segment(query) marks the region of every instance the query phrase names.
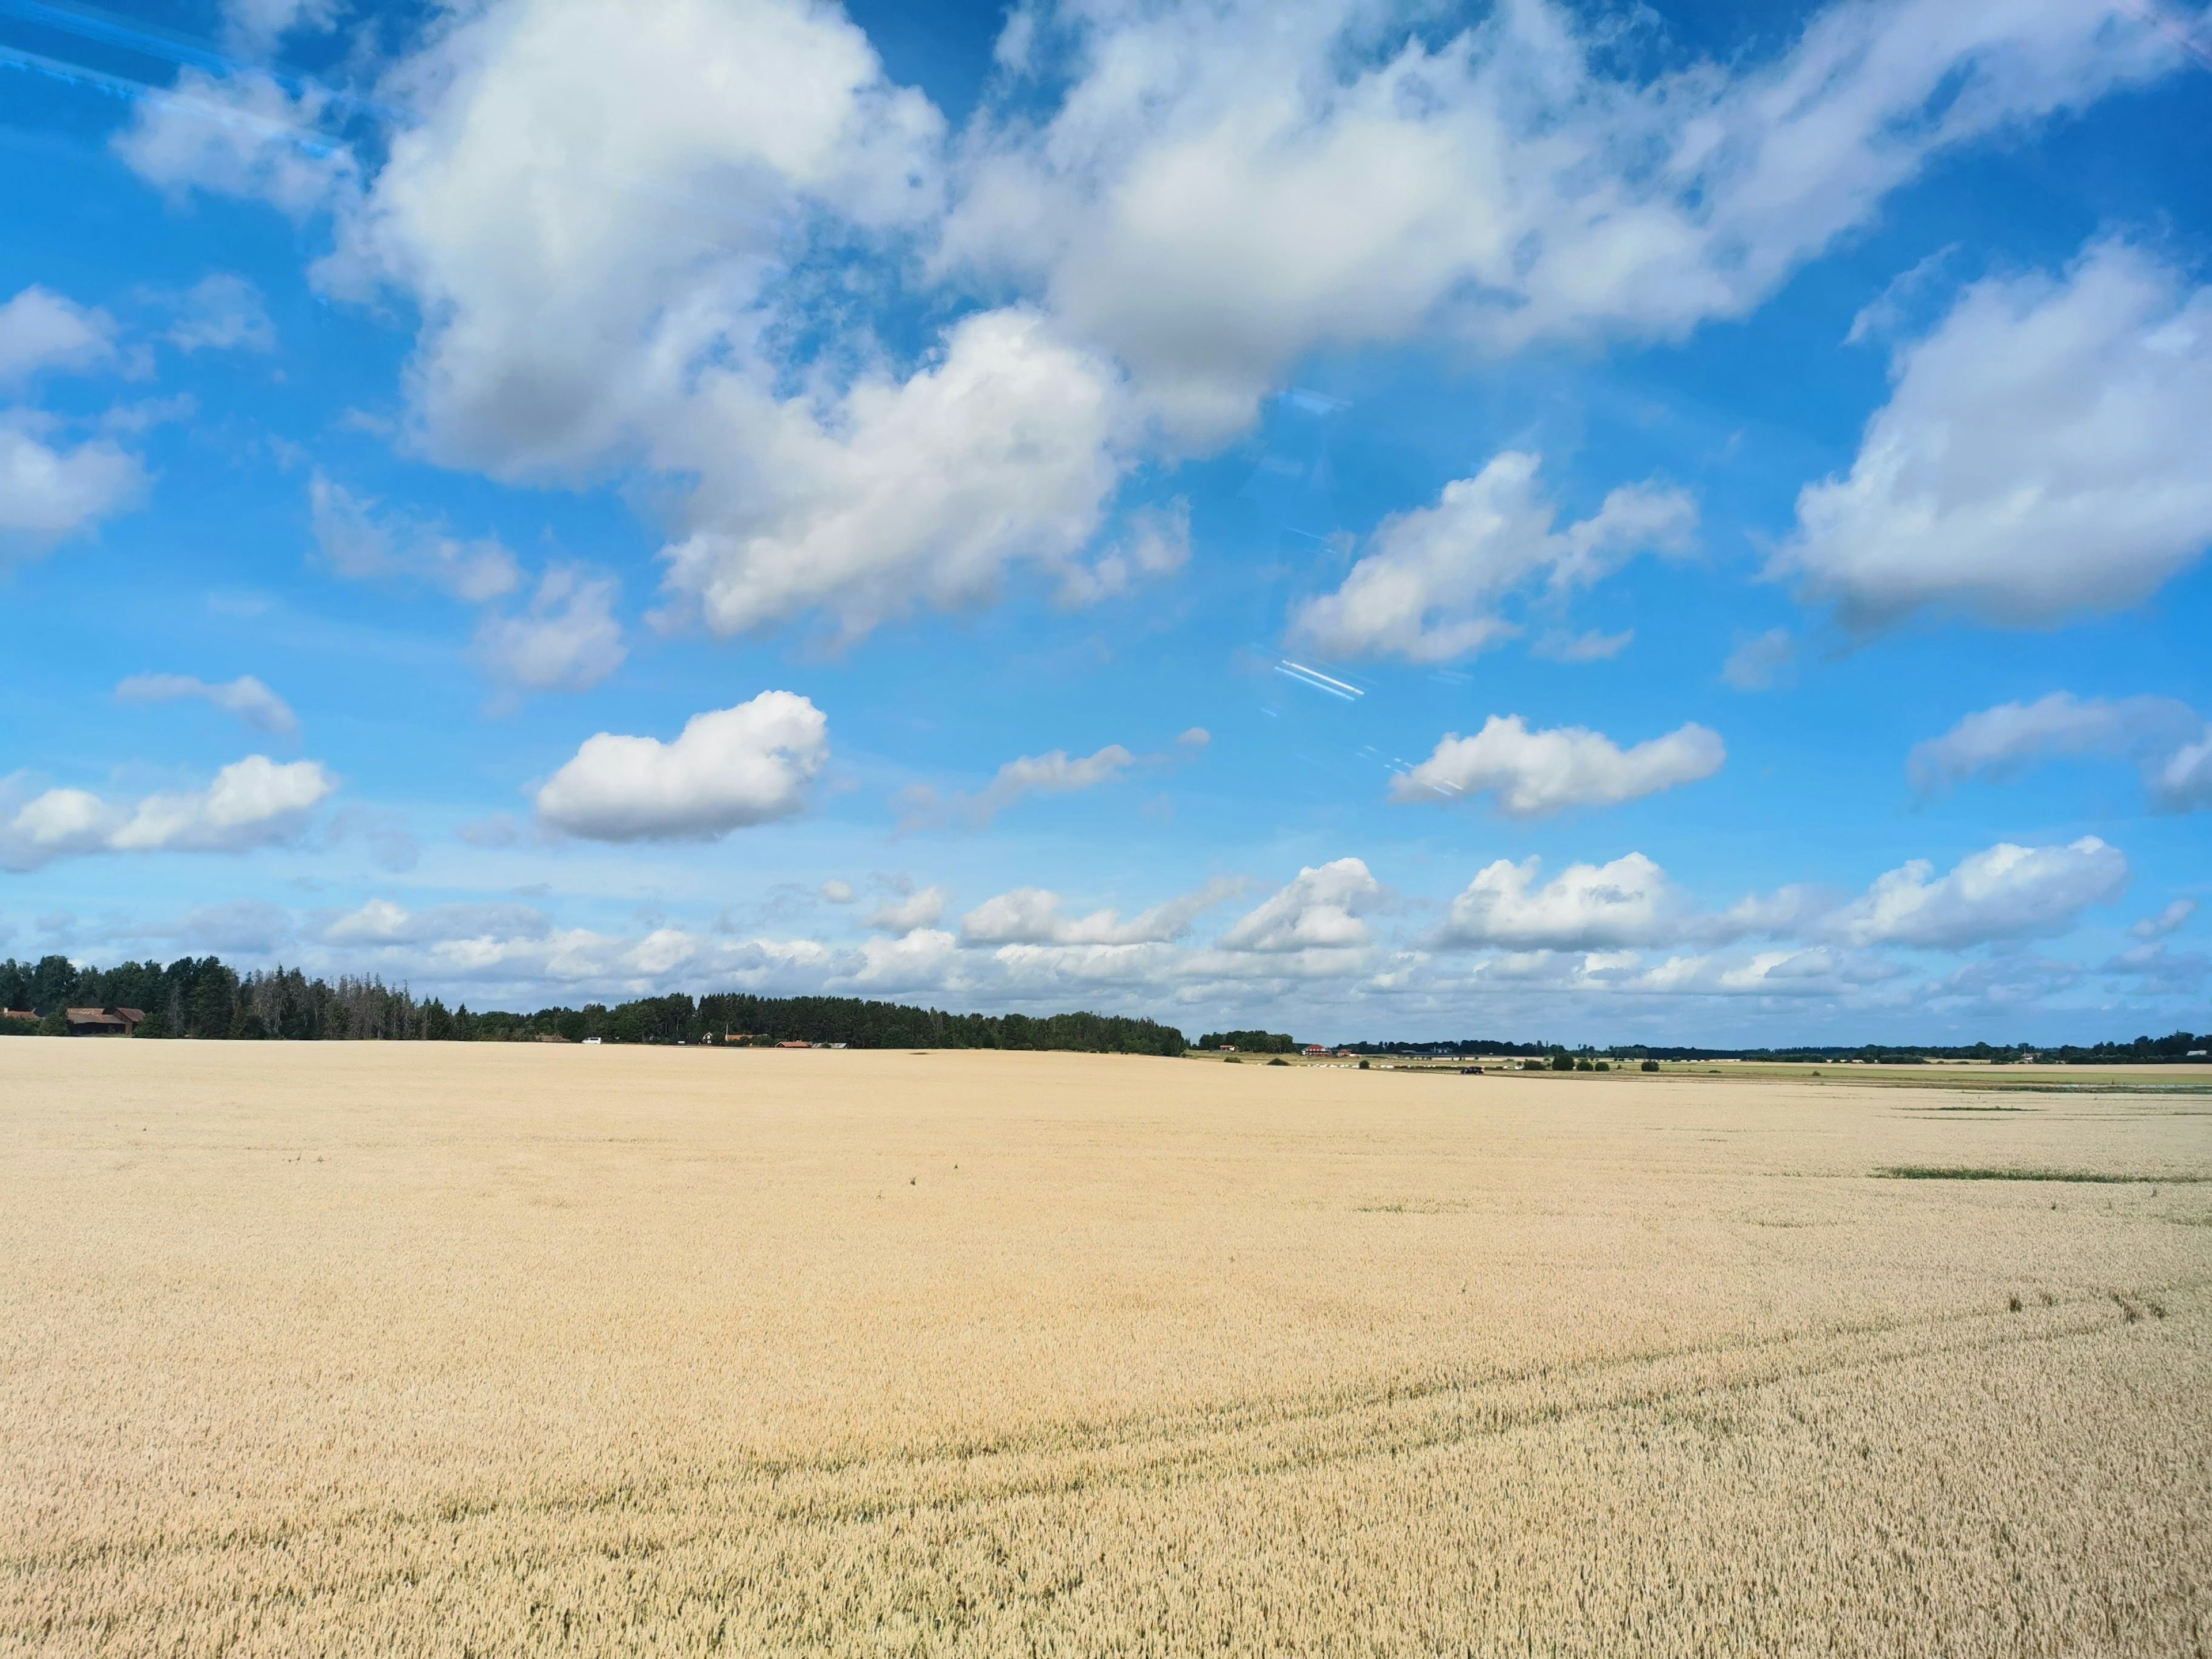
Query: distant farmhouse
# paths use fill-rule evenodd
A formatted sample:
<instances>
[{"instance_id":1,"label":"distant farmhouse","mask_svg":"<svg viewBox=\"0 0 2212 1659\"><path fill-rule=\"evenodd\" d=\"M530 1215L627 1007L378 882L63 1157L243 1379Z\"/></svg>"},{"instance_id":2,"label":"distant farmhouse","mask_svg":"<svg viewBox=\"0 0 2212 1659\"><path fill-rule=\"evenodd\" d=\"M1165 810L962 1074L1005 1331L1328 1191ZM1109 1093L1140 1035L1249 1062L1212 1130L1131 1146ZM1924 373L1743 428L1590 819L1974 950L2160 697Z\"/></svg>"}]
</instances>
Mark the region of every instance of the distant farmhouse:
<instances>
[{"instance_id":1,"label":"distant farmhouse","mask_svg":"<svg viewBox=\"0 0 2212 1659\"><path fill-rule=\"evenodd\" d=\"M109 1009L70 1007L65 1012L69 1036L128 1036L135 1035L137 1028L146 1017L143 1010L119 1006Z\"/></svg>"},{"instance_id":2,"label":"distant farmhouse","mask_svg":"<svg viewBox=\"0 0 2212 1659\"><path fill-rule=\"evenodd\" d=\"M90 1007L68 1007L61 1011L67 1035L73 1036L131 1036L146 1017L143 1010L118 1006L109 1008ZM44 1024L44 1017L34 1010L0 1009L0 1020L9 1026L38 1028Z\"/></svg>"}]
</instances>

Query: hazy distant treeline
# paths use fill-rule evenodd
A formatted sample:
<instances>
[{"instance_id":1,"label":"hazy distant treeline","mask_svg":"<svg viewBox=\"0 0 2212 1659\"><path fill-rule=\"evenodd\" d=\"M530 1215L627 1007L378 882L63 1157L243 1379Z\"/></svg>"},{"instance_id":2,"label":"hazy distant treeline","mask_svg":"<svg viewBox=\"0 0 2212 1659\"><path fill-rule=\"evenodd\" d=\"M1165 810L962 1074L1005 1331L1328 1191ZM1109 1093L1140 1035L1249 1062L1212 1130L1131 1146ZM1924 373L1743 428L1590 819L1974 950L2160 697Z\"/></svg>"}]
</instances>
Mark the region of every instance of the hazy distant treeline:
<instances>
[{"instance_id":1,"label":"hazy distant treeline","mask_svg":"<svg viewBox=\"0 0 2212 1659\"><path fill-rule=\"evenodd\" d=\"M743 994L669 996L523 1013L454 1008L377 981L342 976L334 983L287 968L239 973L213 957L78 969L64 957L49 956L35 963L0 962L0 1007L38 1012L53 1030L66 1007L131 1007L146 1012L137 1036L210 1039L529 1041L541 1036L630 1043L697 1042L740 1037L768 1042L842 1042L854 1048L988 1048L1179 1054L1187 1046L1181 1030L1151 1020L1079 1012L1046 1016L957 1014L927 1008L838 997L765 998ZM28 1021L0 1022L0 1030L34 1031Z\"/></svg>"},{"instance_id":2,"label":"hazy distant treeline","mask_svg":"<svg viewBox=\"0 0 2212 1659\"><path fill-rule=\"evenodd\" d=\"M1528 1056L1551 1058L1570 1055L1613 1060L1717 1060L1830 1063L1920 1064L1936 1060L1978 1060L1994 1064L2021 1063L2031 1059L2051 1063L2093 1064L2175 1063L2203 1059L2212 1046L2212 1035L2178 1031L2164 1037L2139 1036L2130 1042L2106 1042L2091 1045L1989 1044L1912 1046L1888 1044L1753 1048L1729 1048L1625 1044L1601 1048L1583 1045L1571 1049L1556 1043L1509 1042L1488 1039L1349 1042L1334 1045L1358 1054L1406 1054L1434 1057Z\"/></svg>"}]
</instances>

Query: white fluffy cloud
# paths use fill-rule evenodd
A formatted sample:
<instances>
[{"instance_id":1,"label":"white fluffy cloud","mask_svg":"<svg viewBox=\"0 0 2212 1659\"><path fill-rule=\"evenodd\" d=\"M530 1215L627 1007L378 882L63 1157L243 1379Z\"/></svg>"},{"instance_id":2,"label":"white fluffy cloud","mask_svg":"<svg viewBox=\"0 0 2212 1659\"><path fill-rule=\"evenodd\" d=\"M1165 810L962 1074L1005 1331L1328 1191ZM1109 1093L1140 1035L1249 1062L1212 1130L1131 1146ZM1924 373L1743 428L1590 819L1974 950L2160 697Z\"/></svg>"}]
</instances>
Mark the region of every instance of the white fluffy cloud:
<instances>
[{"instance_id":1,"label":"white fluffy cloud","mask_svg":"<svg viewBox=\"0 0 2212 1659\"><path fill-rule=\"evenodd\" d=\"M599 684L617 670L627 657L621 626L611 611L617 585L610 579L591 578L573 568L557 568L544 574L528 605L519 614L488 616L478 629L475 648L495 678L523 690L581 692Z\"/></svg>"},{"instance_id":2,"label":"white fluffy cloud","mask_svg":"<svg viewBox=\"0 0 2212 1659\"><path fill-rule=\"evenodd\" d=\"M836 982L839 988L881 992L940 988L957 979L957 940L950 933L929 927L918 927L865 940L859 949L860 961L842 975Z\"/></svg>"},{"instance_id":3,"label":"white fluffy cloud","mask_svg":"<svg viewBox=\"0 0 2212 1659\"><path fill-rule=\"evenodd\" d=\"M327 278L342 288L392 283L411 293L428 319L409 382L420 444L438 459L507 476L586 471L636 457L696 481L666 571L677 609L731 635L820 613L848 638L918 605L962 606L991 596L1012 566L1035 564L1073 589L1123 582L1134 567L1174 563L1158 538L1088 576L1079 559L1120 475L1113 448L1123 422L1117 370L1021 307L973 314L946 330L939 351L909 374L890 370L864 338L840 337L792 390L776 343L811 295L788 285L784 261L817 222L875 237L923 227L936 210L941 120L921 94L890 86L862 32L834 11L785 0L677 0L649 20L567 0L514 0L441 34L405 79L409 115L359 209L346 216Z\"/></svg>"},{"instance_id":4,"label":"white fluffy cloud","mask_svg":"<svg viewBox=\"0 0 2212 1659\"><path fill-rule=\"evenodd\" d=\"M186 700L202 701L234 715L248 726L278 736L296 736L300 723L289 704L257 678L247 674L228 682L209 683L190 676L149 673L131 676L118 684L114 693L118 701L131 703L157 703Z\"/></svg>"},{"instance_id":5,"label":"white fluffy cloud","mask_svg":"<svg viewBox=\"0 0 2212 1659\"><path fill-rule=\"evenodd\" d=\"M1717 733L1693 722L1624 750L1603 734L1578 726L1530 731L1521 716L1492 716L1475 736L1445 735L1428 759L1395 779L1391 797L1400 801L1430 801L1488 793L1503 813L1517 817L1542 817L1573 806L1615 805L1710 776L1723 765L1727 750Z\"/></svg>"},{"instance_id":6,"label":"white fluffy cloud","mask_svg":"<svg viewBox=\"0 0 2212 1659\"><path fill-rule=\"evenodd\" d=\"M1891 401L1870 420L1850 475L1808 486L1799 495L1797 535L1777 562L1857 626L1881 625L1922 607L1955 611L2002 625L2037 625L2136 603L2197 559L2212 542L2212 478L2198 435L2212 427L2212 288L2193 287L2150 253L2119 241L2094 244L2063 278L1996 276L1970 287L1935 331L1899 354Z\"/></svg>"},{"instance_id":7,"label":"white fluffy cloud","mask_svg":"<svg viewBox=\"0 0 2212 1659\"><path fill-rule=\"evenodd\" d=\"M95 526L100 521L139 504L149 482L141 461L104 437L71 446L53 437L55 422L30 410L0 412L0 558L12 551L34 553ZM108 314L33 284L0 305L0 386L13 386L46 371L88 369L114 361L116 327Z\"/></svg>"},{"instance_id":8,"label":"white fluffy cloud","mask_svg":"<svg viewBox=\"0 0 2212 1659\"><path fill-rule=\"evenodd\" d=\"M1592 951L1696 943L1713 945L1765 934L1789 945L1775 961L1831 944L1859 948L1886 945L1957 950L2001 940L2063 932L2088 907L2116 898L2128 881L2128 863L2119 850L2089 836L2066 847L2026 848L2004 842L1971 855L1939 879L1929 860L1914 860L1880 876L1859 897L1842 902L1810 887L1788 887L1771 895L1749 896L1724 910L1699 910L1650 858L1633 852L1604 865L1575 864L1544 882L1540 860L1498 860L1482 869L1455 899L1430 942L1449 950L1499 947L1522 951ZM1717 959L1699 956L1674 971L1695 978L1736 971Z\"/></svg>"},{"instance_id":9,"label":"white fluffy cloud","mask_svg":"<svg viewBox=\"0 0 2212 1659\"><path fill-rule=\"evenodd\" d=\"M1109 363L1066 343L1036 313L1004 308L968 318L948 332L941 357L903 380L872 374L850 388L835 409L763 402L757 387L728 374L710 384L696 436L720 452L692 455L703 477L690 511L700 526L668 550L668 586L720 634L736 634L820 611L849 639L921 605L951 610L994 596L1012 566L1028 562L1056 577L1072 597L1095 596L1126 586L1139 567L1155 573L1176 568L1188 547L1158 529L1091 569L1079 561L1120 477L1113 449L1122 422L1117 377ZM695 437L679 428L659 451L672 462L690 451Z\"/></svg>"},{"instance_id":10,"label":"white fluffy cloud","mask_svg":"<svg viewBox=\"0 0 2212 1659\"><path fill-rule=\"evenodd\" d=\"M1519 630L1498 607L1517 590L1537 583L1555 596L1594 581L1622 561L1643 550L1677 551L1686 547L1697 520L1696 507L1685 494L1650 484L1617 488L1592 517L1555 531L1556 511L1538 486L1539 456L1508 451L1492 459L1477 475L1446 484L1436 505L1385 519L1337 592L1304 600L1291 616L1292 637L1328 654L1345 657L1398 655L1416 662L1444 661L1479 651Z\"/></svg>"},{"instance_id":11,"label":"white fluffy cloud","mask_svg":"<svg viewBox=\"0 0 2212 1659\"><path fill-rule=\"evenodd\" d=\"M331 210L336 247L318 269L331 292L365 299L388 287L422 320L406 380L410 441L431 459L510 477L591 479L639 463L680 483L665 575L674 612L729 634L818 617L848 640L916 607L973 605L1025 570L1085 602L1180 564L1187 538L1171 509L1091 556L1121 480L1151 453L1232 437L1291 364L1317 348L1429 337L1509 350L1529 341L1607 334L1678 336L1707 318L1743 314L1943 149L2172 70L2176 56L2148 22L2052 0L1921 0L1832 5L1776 60L1741 69L1698 62L1653 78L1618 77L1565 7L1522 0L1449 36L1424 13L1351 1L1024 9L1004 59L1044 77L986 108L954 148L926 98L890 83L865 34L837 10L795 0L669 0L644 14L576 0L513 0L454 11L385 76L371 112L246 70L225 79L189 70L116 141L119 153L153 183L260 197L296 214ZM919 283L994 306L952 322L917 365L891 362L872 322ZM1384 620L1370 648L1443 655L1479 636L1488 611ZM327 11L320 0L239 0L232 27L256 40ZM340 113L385 122L367 169L324 133Z\"/></svg>"},{"instance_id":12,"label":"white fluffy cloud","mask_svg":"<svg viewBox=\"0 0 2212 1659\"><path fill-rule=\"evenodd\" d=\"M423 439L440 457L505 473L594 465L687 407L684 383L698 362L746 349L769 319L757 308L805 216L824 211L879 231L925 218L935 206L939 117L919 94L890 86L862 31L835 11L789 0L672 0L646 15L570 0L515 0L465 14L392 79L404 105L387 161L343 232L331 280L357 285L393 283L418 296L428 319L410 383Z\"/></svg>"},{"instance_id":13,"label":"white fluffy cloud","mask_svg":"<svg viewBox=\"0 0 2212 1659\"><path fill-rule=\"evenodd\" d=\"M91 440L73 447L46 442L40 434L45 422L21 415L0 417L0 553L11 546L36 550L92 528L100 521L137 505L148 489L149 477L138 459L106 440Z\"/></svg>"},{"instance_id":14,"label":"white fluffy cloud","mask_svg":"<svg viewBox=\"0 0 2212 1659\"><path fill-rule=\"evenodd\" d=\"M195 189L263 200L296 217L343 204L358 190L358 167L349 151L321 131L332 103L329 94L310 84L294 93L258 70L221 76L190 67L182 70L174 86L160 97L139 101L132 122L112 140L115 152L146 180L178 196Z\"/></svg>"},{"instance_id":15,"label":"white fluffy cloud","mask_svg":"<svg viewBox=\"0 0 2212 1659\"><path fill-rule=\"evenodd\" d=\"M2141 696L2118 700L2083 699L2059 691L2027 704L2007 703L1968 715L1942 737L1917 744L1908 758L1907 772L1916 789L1926 793L1978 776L2007 779L2047 758L2087 754L2132 759L2139 763L2154 802L2166 811L2185 811L2212 804L2212 769L2205 763L2212 744L2204 722L2188 705L2166 697Z\"/></svg>"},{"instance_id":16,"label":"white fluffy cloud","mask_svg":"<svg viewBox=\"0 0 2212 1659\"><path fill-rule=\"evenodd\" d=\"M1112 908L1103 908L1078 918L1062 915L1060 896L1042 889L1024 888L998 895L974 908L961 921L960 939L967 945L1129 945L1170 943L1187 935L1200 915L1243 890L1243 884L1232 878L1213 880L1194 892L1168 900L1126 920Z\"/></svg>"},{"instance_id":17,"label":"white fluffy cloud","mask_svg":"<svg viewBox=\"0 0 2212 1659\"><path fill-rule=\"evenodd\" d=\"M808 699L788 692L769 690L735 708L694 715L673 742L601 732L589 738L537 793L536 806L547 823L572 835L601 841L702 840L798 812L805 806L805 788L827 761L826 718Z\"/></svg>"},{"instance_id":18,"label":"white fluffy cloud","mask_svg":"<svg viewBox=\"0 0 2212 1659\"><path fill-rule=\"evenodd\" d=\"M0 868L34 869L56 859L106 852L198 851L239 852L289 839L304 827L308 812L332 793L337 782L321 765L308 760L280 764L258 754L224 766L204 789L155 793L131 804L115 804L80 788L53 788L23 799L21 790L0 786Z\"/></svg>"},{"instance_id":19,"label":"white fluffy cloud","mask_svg":"<svg viewBox=\"0 0 2212 1659\"><path fill-rule=\"evenodd\" d=\"M1226 951L1273 953L1353 949L1370 944L1373 934L1363 917L1382 903L1385 892L1361 859L1346 857L1317 867L1303 867L1297 878L1237 921L1221 937L1220 945Z\"/></svg>"},{"instance_id":20,"label":"white fluffy cloud","mask_svg":"<svg viewBox=\"0 0 2212 1659\"><path fill-rule=\"evenodd\" d=\"M1957 948L1990 941L2059 933L2071 925L2083 909L2118 898L2130 877L2124 854L2093 836L2063 847L2031 848L2002 842L1964 859L1945 876L1933 880L1935 866L1926 860L1913 860L1880 877L1863 897L1837 915L1830 924L1848 943Z\"/></svg>"},{"instance_id":21,"label":"white fluffy cloud","mask_svg":"<svg viewBox=\"0 0 2212 1659\"><path fill-rule=\"evenodd\" d=\"M637 996L705 985L761 992L820 990L840 963L837 951L811 939L727 939L667 926L629 937L558 927L539 910L515 904L447 905L416 912L380 897L346 915L324 918L315 935L357 970L453 990L478 986L489 994L517 999Z\"/></svg>"},{"instance_id":22,"label":"white fluffy cloud","mask_svg":"<svg viewBox=\"0 0 2212 1659\"><path fill-rule=\"evenodd\" d=\"M1533 856L1518 865L1501 859L1485 867L1453 901L1435 941L1441 945L1583 950L1664 943L1680 935L1686 906L1657 865L1638 852L1603 865L1574 864L1548 882L1540 882L1541 860Z\"/></svg>"},{"instance_id":23,"label":"white fluffy cloud","mask_svg":"<svg viewBox=\"0 0 2212 1659\"><path fill-rule=\"evenodd\" d=\"M46 369L84 369L113 359L115 323L104 311L79 305L41 286L33 285L22 289L0 307L0 385L13 384Z\"/></svg>"},{"instance_id":24,"label":"white fluffy cloud","mask_svg":"<svg viewBox=\"0 0 2212 1659\"><path fill-rule=\"evenodd\" d=\"M888 900L878 905L866 920L869 927L896 937L932 927L943 916L948 896L943 889L933 885L911 894Z\"/></svg>"},{"instance_id":25,"label":"white fluffy cloud","mask_svg":"<svg viewBox=\"0 0 2212 1659\"><path fill-rule=\"evenodd\" d=\"M1703 62L1643 82L1606 75L1565 8L1524 0L1448 39L1396 9L1344 0L1293 7L1234 0L1222 4L1048 8L1078 67L1042 131L1021 111L978 124L945 240L945 262L1040 284L1060 316L1132 366L1147 400L1179 436L1208 443L1241 428L1286 366L1314 349L1439 334L1497 347L1612 331L1676 337L1706 318L1742 314L1944 148L2176 68L2177 56L2150 25L2098 9L2027 0L1927 0L1831 6L1778 61L1735 73Z\"/></svg>"}]
</instances>

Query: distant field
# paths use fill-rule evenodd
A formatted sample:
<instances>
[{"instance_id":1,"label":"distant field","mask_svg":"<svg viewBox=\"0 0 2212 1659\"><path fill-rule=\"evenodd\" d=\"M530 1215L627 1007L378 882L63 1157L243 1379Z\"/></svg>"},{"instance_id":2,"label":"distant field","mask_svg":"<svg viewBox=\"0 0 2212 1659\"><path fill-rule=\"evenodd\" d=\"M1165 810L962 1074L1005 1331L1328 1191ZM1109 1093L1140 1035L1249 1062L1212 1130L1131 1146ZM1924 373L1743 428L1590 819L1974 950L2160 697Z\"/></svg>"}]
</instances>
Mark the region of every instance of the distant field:
<instances>
[{"instance_id":1,"label":"distant field","mask_svg":"<svg viewBox=\"0 0 2212 1659\"><path fill-rule=\"evenodd\" d=\"M0 1048L0 1655L961 1654L2203 1655L2212 1638L2212 1108L2188 1094L1899 1092L1873 1077L1456 1076L1076 1055L39 1041Z\"/></svg>"}]
</instances>

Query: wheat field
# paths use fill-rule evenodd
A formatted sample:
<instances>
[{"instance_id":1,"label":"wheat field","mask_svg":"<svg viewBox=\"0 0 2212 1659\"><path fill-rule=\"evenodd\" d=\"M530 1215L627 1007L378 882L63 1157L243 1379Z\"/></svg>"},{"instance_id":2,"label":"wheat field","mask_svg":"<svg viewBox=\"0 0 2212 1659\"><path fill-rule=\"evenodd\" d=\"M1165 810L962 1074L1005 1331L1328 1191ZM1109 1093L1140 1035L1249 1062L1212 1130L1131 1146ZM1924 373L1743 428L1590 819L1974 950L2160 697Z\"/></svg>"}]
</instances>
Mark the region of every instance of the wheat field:
<instances>
[{"instance_id":1,"label":"wheat field","mask_svg":"<svg viewBox=\"0 0 2212 1659\"><path fill-rule=\"evenodd\" d=\"M1659 1075L1460 1077L1071 1055L42 1041L0 1047L0 1650L11 1655L1006 1654L2204 1655L2212 1631L2212 1099L2185 1094L2003 1095ZM1897 1179L1898 1170L2032 1173L2039 1179Z\"/></svg>"}]
</instances>

